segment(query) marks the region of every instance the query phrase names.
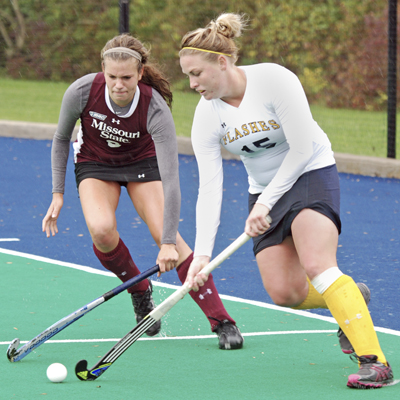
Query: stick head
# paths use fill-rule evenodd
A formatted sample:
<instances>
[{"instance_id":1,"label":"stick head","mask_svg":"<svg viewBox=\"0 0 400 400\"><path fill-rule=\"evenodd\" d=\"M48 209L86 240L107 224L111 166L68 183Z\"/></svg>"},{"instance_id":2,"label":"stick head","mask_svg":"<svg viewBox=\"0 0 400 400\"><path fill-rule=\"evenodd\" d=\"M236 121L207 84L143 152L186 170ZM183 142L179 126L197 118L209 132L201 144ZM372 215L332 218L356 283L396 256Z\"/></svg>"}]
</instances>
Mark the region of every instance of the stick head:
<instances>
[{"instance_id":1,"label":"stick head","mask_svg":"<svg viewBox=\"0 0 400 400\"><path fill-rule=\"evenodd\" d=\"M105 363L97 365L90 370L87 369L87 360L81 360L76 364L75 369L75 373L78 378L79 379L83 381L93 381L95 380L107 370L112 363Z\"/></svg>"},{"instance_id":2,"label":"stick head","mask_svg":"<svg viewBox=\"0 0 400 400\"><path fill-rule=\"evenodd\" d=\"M76 364L75 369L75 373L76 375L79 379L84 381L89 380L88 377L89 372L87 369L87 364L88 366L87 360L81 360Z\"/></svg>"},{"instance_id":3,"label":"stick head","mask_svg":"<svg viewBox=\"0 0 400 400\"><path fill-rule=\"evenodd\" d=\"M7 351L7 357L10 362L14 362L13 358L17 352L17 350L20 344L20 342L19 338L15 338L9 345Z\"/></svg>"}]
</instances>

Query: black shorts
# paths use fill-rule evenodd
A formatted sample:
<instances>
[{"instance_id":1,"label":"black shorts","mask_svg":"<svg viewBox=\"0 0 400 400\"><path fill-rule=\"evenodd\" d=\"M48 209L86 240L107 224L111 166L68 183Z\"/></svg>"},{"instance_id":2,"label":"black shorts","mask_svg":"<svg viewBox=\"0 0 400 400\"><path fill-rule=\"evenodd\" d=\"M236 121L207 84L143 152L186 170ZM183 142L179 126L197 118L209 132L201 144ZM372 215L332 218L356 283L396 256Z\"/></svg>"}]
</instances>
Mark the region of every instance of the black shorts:
<instances>
[{"instance_id":1,"label":"black shorts","mask_svg":"<svg viewBox=\"0 0 400 400\"><path fill-rule=\"evenodd\" d=\"M156 157L152 157L138 161L130 165L118 166L109 165L93 162L81 162L75 164L75 174L77 189L79 185L84 179L91 178L107 181L112 181L126 187L129 182L144 182L157 181L161 180Z\"/></svg>"},{"instance_id":2,"label":"black shorts","mask_svg":"<svg viewBox=\"0 0 400 400\"><path fill-rule=\"evenodd\" d=\"M272 221L271 227L262 235L253 238L253 250L255 254L266 248L282 243L285 238L291 234L291 224L300 211L306 208L312 209L326 216L334 222L340 235L341 230L340 209L340 189L339 178L336 165L326 167L302 174L290 190L283 195L273 207L270 214ZM249 194L249 212L251 211L260 194Z\"/></svg>"}]
</instances>

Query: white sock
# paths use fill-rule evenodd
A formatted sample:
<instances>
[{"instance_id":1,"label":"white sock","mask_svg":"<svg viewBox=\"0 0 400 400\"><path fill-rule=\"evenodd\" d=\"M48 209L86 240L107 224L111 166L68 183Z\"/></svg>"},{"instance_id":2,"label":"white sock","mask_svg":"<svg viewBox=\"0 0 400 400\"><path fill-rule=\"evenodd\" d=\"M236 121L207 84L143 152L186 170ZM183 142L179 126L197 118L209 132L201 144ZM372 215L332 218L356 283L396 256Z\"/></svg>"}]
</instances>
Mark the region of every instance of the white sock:
<instances>
[{"instance_id":1,"label":"white sock","mask_svg":"<svg viewBox=\"0 0 400 400\"><path fill-rule=\"evenodd\" d=\"M322 295L339 277L343 275L343 274L339 269L338 267L331 267L317 276L312 280L311 281L312 284L318 292Z\"/></svg>"}]
</instances>

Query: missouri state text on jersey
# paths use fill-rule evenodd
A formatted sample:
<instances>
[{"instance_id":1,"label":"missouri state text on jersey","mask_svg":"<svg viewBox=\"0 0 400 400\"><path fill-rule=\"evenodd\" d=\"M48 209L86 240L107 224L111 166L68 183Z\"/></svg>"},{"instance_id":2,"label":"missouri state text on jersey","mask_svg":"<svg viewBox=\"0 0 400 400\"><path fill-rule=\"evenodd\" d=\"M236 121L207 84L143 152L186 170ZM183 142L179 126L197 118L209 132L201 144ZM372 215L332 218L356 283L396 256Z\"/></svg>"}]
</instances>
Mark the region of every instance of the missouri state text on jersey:
<instances>
[{"instance_id":1,"label":"missouri state text on jersey","mask_svg":"<svg viewBox=\"0 0 400 400\"><path fill-rule=\"evenodd\" d=\"M147 129L149 105L152 97L152 90L149 86L139 83L130 110L124 116L115 114L109 99L103 73L98 73L95 78L92 85L88 102L81 115L81 126L78 134L77 141L74 145L76 162L91 161L114 165L126 165L156 155L153 139Z\"/></svg>"},{"instance_id":2,"label":"missouri state text on jersey","mask_svg":"<svg viewBox=\"0 0 400 400\"><path fill-rule=\"evenodd\" d=\"M118 127L113 126L109 125L102 121L98 121L93 117L92 127L100 131L100 137L105 139L110 147L119 147L122 145L119 143L129 143L131 139L140 138L140 132L131 132L123 130ZM112 123L120 124L120 119L112 118Z\"/></svg>"}]
</instances>

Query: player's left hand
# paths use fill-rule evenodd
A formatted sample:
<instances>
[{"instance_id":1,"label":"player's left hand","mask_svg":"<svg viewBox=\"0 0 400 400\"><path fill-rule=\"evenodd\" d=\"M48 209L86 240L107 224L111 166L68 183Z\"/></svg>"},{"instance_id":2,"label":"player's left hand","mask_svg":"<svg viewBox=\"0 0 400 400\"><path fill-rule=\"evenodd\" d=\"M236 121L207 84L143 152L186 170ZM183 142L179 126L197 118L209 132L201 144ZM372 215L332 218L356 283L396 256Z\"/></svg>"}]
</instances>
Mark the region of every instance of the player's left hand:
<instances>
[{"instance_id":1,"label":"player's left hand","mask_svg":"<svg viewBox=\"0 0 400 400\"><path fill-rule=\"evenodd\" d=\"M269 208L262 204L256 203L253 208L248 217L246 221L245 228L245 233L251 237L255 237L260 235L264 233L269 229L270 225L268 221L267 217L270 211Z\"/></svg>"},{"instance_id":2,"label":"player's left hand","mask_svg":"<svg viewBox=\"0 0 400 400\"><path fill-rule=\"evenodd\" d=\"M170 271L176 268L179 257L179 255L176 249L176 244L162 244L156 262L159 266L160 270L157 275L160 277L162 273Z\"/></svg>"}]
</instances>

